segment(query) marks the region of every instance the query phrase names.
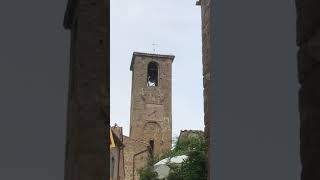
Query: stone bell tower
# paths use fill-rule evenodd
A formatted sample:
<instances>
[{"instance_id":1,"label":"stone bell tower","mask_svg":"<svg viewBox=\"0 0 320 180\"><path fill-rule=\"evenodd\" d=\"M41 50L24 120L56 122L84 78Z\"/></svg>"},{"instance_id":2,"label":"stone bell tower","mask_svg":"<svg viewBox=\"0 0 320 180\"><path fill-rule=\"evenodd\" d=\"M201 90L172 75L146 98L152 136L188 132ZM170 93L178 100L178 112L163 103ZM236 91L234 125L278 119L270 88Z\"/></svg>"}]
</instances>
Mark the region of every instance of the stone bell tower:
<instances>
[{"instance_id":1,"label":"stone bell tower","mask_svg":"<svg viewBox=\"0 0 320 180\"><path fill-rule=\"evenodd\" d=\"M132 81L131 104L130 131L130 137L139 140L141 140L149 144L154 154L158 154L170 150L172 143L172 67L172 63L175 56L169 55L151 54L135 52L134 51L130 68L132 72Z\"/></svg>"}]
</instances>

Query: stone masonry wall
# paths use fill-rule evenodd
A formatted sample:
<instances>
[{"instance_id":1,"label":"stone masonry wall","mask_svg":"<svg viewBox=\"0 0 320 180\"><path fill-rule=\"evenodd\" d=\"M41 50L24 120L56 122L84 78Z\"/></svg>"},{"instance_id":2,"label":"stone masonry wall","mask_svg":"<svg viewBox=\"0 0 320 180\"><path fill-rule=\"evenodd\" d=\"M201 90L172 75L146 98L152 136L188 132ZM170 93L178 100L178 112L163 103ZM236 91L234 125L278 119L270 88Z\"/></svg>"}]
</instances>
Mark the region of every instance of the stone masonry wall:
<instances>
[{"instance_id":1,"label":"stone masonry wall","mask_svg":"<svg viewBox=\"0 0 320 180\"><path fill-rule=\"evenodd\" d=\"M71 44L69 93L68 106L66 154L65 167L65 180L96 180L107 179L109 172L108 156L106 148L107 139L105 122L107 117L106 102L109 93L107 87L107 47L106 42L107 36L106 11L107 4L105 0L94 1L78 0L75 4L75 14L73 17L73 23L71 28L72 34Z\"/></svg>"},{"instance_id":2,"label":"stone masonry wall","mask_svg":"<svg viewBox=\"0 0 320 180\"><path fill-rule=\"evenodd\" d=\"M183 141L187 139L194 138L199 138L203 137L203 133L204 135L203 131L195 130L183 130L179 132L181 133L180 134L178 140L179 141L183 140L181 141Z\"/></svg>"},{"instance_id":3,"label":"stone masonry wall","mask_svg":"<svg viewBox=\"0 0 320 180\"><path fill-rule=\"evenodd\" d=\"M213 35L210 28L211 26L211 8L210 6L211 0L199 0L196 4L201 6L201 19L202 23L201 27L202 31L202 52L203 74L203 83L204 91L203 89L204 101L204 120L205 128L204 133L208 143L213 142L211 141L210 140L210 128L210 123L209 125L211 119L209 116L209 85L211 77L210 70L210 51L209 51L211 47L210 46L211 39ZM211 155L209 152L208 154L209 160ZM208 177L209 180L211 176L210 173L211 173L209 170L209 179ZM209 165L210 167L210 162Z\"/></svg>"},{"instance_id":4,"label":"stone masonry wall","mask_svg":"<svg viewBox=\"0 0 320 180\"><path fill-rule=\"evenodd\" d=\"M210 76L211 76L209 67L210 57L209 51L210 47L210 4L209 6L210 0L202 0L201 4L202 22L202 46L202 50L203 72L203 76L204 96L204 104L205 110L204 108L205 114L205 135L208 139L209 137L209 120L210 122L208 115L209 115L208 110L209 112L208 106L209 100L208 95L209 97L209 86Z\"/></svg>"},{"instance_id":5,"label":"stone masonry wall","mask_svg":"<svg viewBox=\"0 0 320 180\"><path fill-rule=\"evenodd\" d=\"M297 45L299 46L298 57L298 77L300 85L299 98L300 124L300 156L302 167L301 180L316 180L320 179L320 104L320 0L296 0L297 18Z\"/></svg>"},{"instance_id":6,"label":"stone masonry wall","mask_svg":"<svg viewBox=\"0 0 320 180\"><path fill-rule=\"evenodd\" d=\"M138 170L146 166L150 157L149 149L148 144L146 144L128 137L124 136L123 135L124 145L125 143L124 154L125 174L125 180L139 180L139 177ZM142 154L137 154L140 153Z\"/></svg>"}]
</instances>

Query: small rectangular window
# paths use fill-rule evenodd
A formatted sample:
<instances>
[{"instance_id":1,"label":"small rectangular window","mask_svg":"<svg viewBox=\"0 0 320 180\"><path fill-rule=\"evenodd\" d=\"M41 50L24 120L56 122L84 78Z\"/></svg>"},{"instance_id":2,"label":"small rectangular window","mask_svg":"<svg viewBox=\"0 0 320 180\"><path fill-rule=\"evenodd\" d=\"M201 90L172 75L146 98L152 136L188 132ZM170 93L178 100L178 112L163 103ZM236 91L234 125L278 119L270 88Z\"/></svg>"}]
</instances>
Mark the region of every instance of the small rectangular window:
<instances>
[{"instance_id":1,"label":"small rectangular window","mask_svg":"<svg viewBox=\"0 0 320 180\"><path fill-rule=\"evenodd\" d=\"M150 140L149 142L151 149L153 155L154 149L154 140Z\"/></svg>"}]
</instances>

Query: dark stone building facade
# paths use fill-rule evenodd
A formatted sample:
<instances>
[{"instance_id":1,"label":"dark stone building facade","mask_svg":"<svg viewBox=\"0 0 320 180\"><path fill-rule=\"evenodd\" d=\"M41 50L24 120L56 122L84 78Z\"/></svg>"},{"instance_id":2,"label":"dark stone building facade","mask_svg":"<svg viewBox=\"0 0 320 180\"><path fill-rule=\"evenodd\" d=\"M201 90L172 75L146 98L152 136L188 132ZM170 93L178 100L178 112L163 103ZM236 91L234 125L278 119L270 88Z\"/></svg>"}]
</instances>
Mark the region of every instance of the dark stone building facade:
<instances>
[{"instance_id":1,"label":"dark stone building facade","mask_svg":"<svg viewBox=\"0 0 320 180\"><path fill-rule=\"evenodd\" d=\"M204 91L203 89L204 103L204 121L205 127L204 132L205 138L206 138L209 145L209 151L211 151L210 147L211 147L210 143L212 142L212 136L210 130L210 124L208 123L212 123L210 116L209 109L209 94L210 80L212 75L210 72L211 51L210 48L211 48L210 44L212 41L213 36L211 28L212 19L211 18L212 14L211 9L211 0L199 0L199 1L195 3L200 6L201 6L201 17L202 23L201 27L202 31L202 52L203 74L203 85ZM210 161L208 165L209 167L209 175L208 180L212 177L210 170ZM212 160L212 154L208 153L208 159Z\"/></svg>"},{"instance_id":2,"label":"dark stone building facade","mask_svg":"<svg viewBox=\"0 0 320 180\"><path fill-rule=\"evenodd\" d=\"M204 98L204 109L205 115L204 119L205 127L205 136L209 139L210 135L209 134L209 120L210 122L209 113L209 108L208 110L209 104L209 88L210 76L211 76L210 72L210 68L209 64L210 60L210 47L211 33L210 28L211 18L210 20L211 14L211 9L210 4L211 0L199 0L196 4L201 6L201 10L202 28L201 26L202 32L202 53L203 73L203 82L204 92L203 90Z\"/></svg>"},{"instance_id":3,"label":"dark stone building facade","mask_svg":"<svg viewBox=\"0 0 320 180\"><path fill-rule=\"evenodd\" d=\"M298 53L298 77L300 85L299 98L300 124L300 155L302 167L301 180L320 180L320 0L296 0L297 18L297 44L299 48Z\"/></svg>"},{"instance_id":4,"label":"dark stone building facade","mask_svg":"<svg viewBox=\"0 0 320 180\"><path fill-rule=\"evenodd\" d=\"M107 36L107 0L69 0L64 21L64 27L71 31L70 66L68 103L67 124L66 150L65 159L65 180L105 180L109 175L108 150L107 141L106 121L109 115L108 110L109 88L107 88L109 83L108 75L107 46L106 42Z\"/></svg>"}]
</instances>

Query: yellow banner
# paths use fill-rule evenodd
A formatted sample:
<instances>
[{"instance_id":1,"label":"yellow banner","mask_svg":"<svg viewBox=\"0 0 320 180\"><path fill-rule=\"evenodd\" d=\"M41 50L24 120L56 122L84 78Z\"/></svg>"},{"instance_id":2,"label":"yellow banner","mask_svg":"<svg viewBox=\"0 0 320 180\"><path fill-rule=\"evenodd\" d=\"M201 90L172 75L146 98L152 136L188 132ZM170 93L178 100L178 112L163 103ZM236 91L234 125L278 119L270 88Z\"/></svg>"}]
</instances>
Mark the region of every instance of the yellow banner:
<instances>
[{"instance_id":1,"label":"yellow banner","mask_svg":"<svg viewBox=\"0 0 320 180\"><path fill-rule=\"evenodd\" d=\"M110 148L116 147L114 141L112 130L110 128Z\"/></svg>"}]
</instances>

